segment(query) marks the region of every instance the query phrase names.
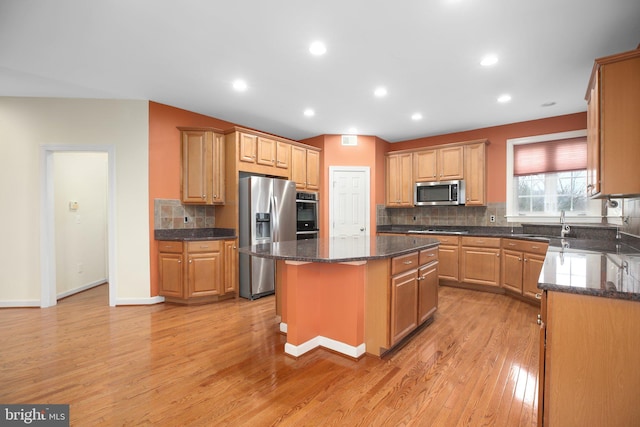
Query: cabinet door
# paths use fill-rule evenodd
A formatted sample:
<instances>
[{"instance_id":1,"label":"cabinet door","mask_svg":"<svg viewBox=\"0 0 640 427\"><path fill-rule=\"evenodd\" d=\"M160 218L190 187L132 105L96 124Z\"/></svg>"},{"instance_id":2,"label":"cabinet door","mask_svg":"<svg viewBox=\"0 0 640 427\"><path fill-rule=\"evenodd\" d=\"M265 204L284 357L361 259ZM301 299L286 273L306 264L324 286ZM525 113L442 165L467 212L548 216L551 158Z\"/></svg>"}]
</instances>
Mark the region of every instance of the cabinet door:
<instances>
[{"instance_id":1,"label":"cabinet door","mask_svg":"<svg viewBox=\"0 0 640 427\"><path fill-rule=\"evenodd\" d=\"M419 286L418 297L418 323L421 324L431 317L437 309L438 301L438 262L436 262L420 268L418 275Z\"/></svg>"},{"instance_id":2,"label":"cabinet door","mask_svg":"<svg viewBox=\"0 0 640 427\"><path fill-rule=\"evenodd\" d=\"M522 283L523 260L521 251L519 252L503 249L502 254L502 287L522 295L523 288Z\"/></svg>"},{"instance_id":3,"label":"cabinet door","mask_svg":"<svg viewBox=\"0 0 640 427\"><path fill-rule=\"evenodd\" d=\"M391 286L392 290L391 301L391 344L394 345L417 327L417 301L418 297L417 270L414 269L391 278Z\"/></svg>"},{"instance_id":4,"label":"cabinet door","mask_svg":"<svg viewBox=\"0 0 640 427\"><path fill-rule=\"evenodd\" d=\"M257 136L241 133L240 132L239 139L239 161L251 163L256 163L257 140Z\"/></svg>"},{"instance_id":5,"label":"cabinet door","mask_svg":"<svg viewBox=\"0 0 640 427\"><path fill-rule=\"evenodd\" d=\"M211 201L215 204L223 204L225 201L225 152L224 135L213 133L213 172Z\"/></svg>"},{"instance_id":6,"label":"cabinet door","mask_svg":"<svg viewBox=\"0 0 640 427\"><path fill-rule=\"evenodd\" d=\"M188 254L188 297L193 297L213 295L221 295L222 270L221 257L221 252L212 252L208 253L205 252L201 253Z\"/></svg>"},{"instance_id":7,"label":"cabinet door","mask_svg":"<svg viewBox=\"0 0 640 427\"><path fill-rule=\"evenodd\" d=\"M386 205L396 207L400 206L400 202L399 187L400 189L399 179L400 165L398 156L392 155L394 156L387 156L386 161L386 185L385 190Z\"/></svg>"},{"instance_id":8,"label":"cabinet door","mask_svg":"<svg viewBox=\"0 0 640 427\"><path fill-rule=\"evenodd\" d=\"M186 203L208 203L207 196L210 191L211 186L212 168L212 141L205 131L182 131L182 182L181 191L182 201Z\"/></svg>"},{"instance_id":9,"label":"cabinet door","mask_svg":"<svg viewBox=\"0 0 640 427\"><path fill-rule=\"evenodd\" d=\"M276 162L276 142L273 140L261 137L257 137L257 158L256 162L259 164L269 166L275 166Z\"/></svg>"},{"instance_id":10,"label":"cabinet door","mask_svg":"<svg viewBox=\"0 0 640 427\"><path fill-rule=\"evenodd\" d=\"M399 190L400 198L400 203L402 206L411 207L414 205L413 196L414 184L413 180L412 167L413 167L412 154L411 153L400 155L400 186Z\"/></svg>"},{"instance_id":11,"label":"cabinet door","mask_svg":"<svg viewBox=\"0 0 640 427\"><path fill-rule=\"evenodd\" d=\"M419 151L413 154L414 164L413 177L415 182L424 182L435 181L438 179L437 174L437 150L432 150Z\"/></svg>"},{"instance_id":12,"label":"cabinet door","mask_svg":"<svg viewBox=\"0 0 640 427\"><path fill-rule=\"evenodd\" d=\"M500 250L492 248L468 247L461 247L461 281L465 282L491 286L499 286L500 276Z\"/></svg>"},{"instance_id":13,"label":"cabinet door","mask_svg":"<svg viewBox=\"0 0 640 427\"><path fill-rule=\"evenodd\" d=\"M314 150L306 150L307 170L306 188L309 190L319 190L320 186L320 153Z\"/></svg>"},{"instance_id":14,"label":"cabinet door","mask_svg":"<svg viewBox=\"0 0 640 427\"><path fill-rule=\"evenodd\" d=\"M458 246L441 245L439 247L439 278L448 280L457 281L459 280L459 250Z\"/></svg>"},{"instance_id":15,"label":"cabinet door","mask_svg":"<svg viewBox=\"0 0 640 427\"><path fill-rule=\"evenodd\" d=\"M278 141L276 145L276 165L278 168L287 169L290 167L291 145L282 141Z\"/></svg>"},{"instance_id":16,"label":"cabinet door","mask_svg":"<svg viewBox=\"0 0 640 427\"><path fill-rule=\"evenodd\" d=\"M527 253L524 253L524 259L522 281L522 287L523 295L532 299L537 299L535 295L542 292L537 287L539 278L544 262L545 256Z\"/></svg>"},{"instance_id":17,"label":"cabinet door","mask_svg":"<svg viewBox=\"0 0 640 427\"><path fill-rule=\"evenodd\" d=\"M600 119L599 96L599 85L597 76L594 80L594 85L589 92L590 95L587 107L588 111L587 118L587 192L589 196L594 196L600 193Z\"/></svg>"},{"instance_id":18,"label":"cabinet door","mask_svg":"<svg viewBox=\"0 0 640 427\"><path fill-rule=\"evenodd\" d=\"M296 188L300 189L304 189L306 187L307 171L306 149L296 146L291 146L291 177L290 179L296 183Z\"/></svg>"},{"instance_id":19,"label":"cabinet door","mask_svg":"<svg viewBox=\"0 0 640 427\"><path fill-rule=\"evenodd\" d=\"M235 293L239 287L237 285L238 281L237 273L238 269L237 246L235 240L224 241L224 270L223 293Z\"/></svg>"},{"instance_id":20,"label":"cabinet door","mask_svg":"<svg viewBox=\"0 0 640 427\"><path fill-rule=\"evenodd\" d=\"M452 147L442 148L438 150L438 159L439 181L460 179L463 178L464 169L463 165L464 153L464 146Z\"/></svg>"},{"instance_id":21,"label":"cabinet door","mask_svg":"<svg viewBox=\"0 0 640 427\"><path fill-rule=\"evenodd\" d=\"M168 296L182 298L183 296L183 273L182 254L170 253L159 253L159 294L163 296Z\"/></svg>"},{"instance_id":22,"label":"cabinet door","mask_svg":"<svg viewBox=\"0 0 640 427\"><path fill-rule=\"evenodd\" d=\"M465 193L466 205L471 206L481 206L486 204L485 194L486 182L485 153L485 142L469 145L464 147L464 176L466 188Z\"/></svg>"}]
</instances>

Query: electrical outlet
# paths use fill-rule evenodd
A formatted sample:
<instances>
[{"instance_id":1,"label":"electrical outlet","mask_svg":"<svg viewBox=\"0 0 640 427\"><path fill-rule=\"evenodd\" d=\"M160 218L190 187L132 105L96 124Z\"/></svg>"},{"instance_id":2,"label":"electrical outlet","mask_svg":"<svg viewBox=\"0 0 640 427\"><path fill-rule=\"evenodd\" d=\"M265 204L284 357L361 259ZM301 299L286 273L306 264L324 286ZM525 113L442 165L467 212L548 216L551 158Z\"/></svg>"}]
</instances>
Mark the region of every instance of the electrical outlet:
<instances>
[{"instance_id":1,"label":"electrical outlet","mask_svg":"<svg viewBox=\"0 0 640 427\"><path fill-rule=\"evenodd\" d=\"M416 216L413 216L413 221L416 221L417 217L416 219Z\"/></svg>"},{"instance_id":2,"label":"electrical outlet","mask_svg":"<svg viewBox=\"0 0 640 427\"><path fill-rule=\"evenodd\" d=\"M189 220L188 216L185 216L184 218L184 222L185 224L189 222Z\"/></svg>"},{"instance_id":3,"label":"electrical outlet","mask_svg":"<svg viewBox=\"0 0 640 427\"><path fill-rule=\"evenodd\" d=\"M490 221L491 223L495 223L496 221L496 216L494 215L490 215Z\"/></svg>"}]
</instances>

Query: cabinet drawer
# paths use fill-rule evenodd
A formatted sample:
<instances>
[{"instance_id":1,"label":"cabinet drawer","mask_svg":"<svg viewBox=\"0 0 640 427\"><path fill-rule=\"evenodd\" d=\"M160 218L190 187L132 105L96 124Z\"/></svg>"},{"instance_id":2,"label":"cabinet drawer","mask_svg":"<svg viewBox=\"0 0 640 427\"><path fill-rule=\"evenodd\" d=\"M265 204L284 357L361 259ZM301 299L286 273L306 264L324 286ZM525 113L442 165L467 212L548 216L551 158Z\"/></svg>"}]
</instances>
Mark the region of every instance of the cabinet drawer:
<instances>
[{"instance_id":1,"label":"cabinet drawer","mask_svg":"<svg viewBox=\"0 0 640 427\"><path fill-rule=\"evenodd\" d=\"M430 237L434 238L440 241L440 243L450 245L458 245L459 243L459 237L457 236L443 235L432 235L428 237Z\"/></svg>"},{"instance_id":2,"label":"cabinet drawer","mask_svg":"<svg viewBox=\"0 0 640 427\"><path fill-rule=\"evenodd\" d=\"M419 254L419 263L420 265L424 265L438 260L438 249L437 247L435 248L425 249L420 251Z\"/></svg>"},{"instance_id":3,"label":"cabinet drawer","mask_svg":"<svg viewBox=\"0 0 640 427\"><path fill-rule=\"evenodd\" d=\"M507 249L531 253L545 255L548 247L548 243L540 241L538 242L522 240L508 239L503 239L502 245L503 249Z\"/></svg>"},{"instance_id":4,"label":"cabinet drawer","mask_svg":"<svg viewBox=\"0 0 640 427\"><path fill-rule=\"evenodd\" d=\"M160 241L159 240L158 245L159 252L168 253L182 253L183 249L183 242L179 241Z\"/></svg>"},{"instance_id":5,"label":"cabinet drawer","mask_svg":"<svg viewBox=\"0 0 640 427\"><path fill-rule=\"evenodd\" d=\"M482 247L489 248L487 247L496 248L500 248L500 238L480 237L476 237L466 236L462 237L461 246L467 246Z\"/></svg>"},{"instance_id":6,"label":"cabinet drawer","mask_svg":"<svg viewBox=\"0 0 640 427\"><path fill-rule=\"evenodd\" d=\"M211 251L217 252L221 251L222 241L218 240L213 241L191 241L187 243L187 249L189 253L198 252L213 252Z\"/></svg>"},{"instance_id":7,"label":"cabinet drawer","mask_svg":"<svg viewBox=\"0 0 640 427\"><path fill-rule=\"evenodd\" d=\"M394 275L413 269L418 268L419 256L418 252L414 252L412 253L392 258L391 263L391 274Z\"/></svg>"}]
</instances>

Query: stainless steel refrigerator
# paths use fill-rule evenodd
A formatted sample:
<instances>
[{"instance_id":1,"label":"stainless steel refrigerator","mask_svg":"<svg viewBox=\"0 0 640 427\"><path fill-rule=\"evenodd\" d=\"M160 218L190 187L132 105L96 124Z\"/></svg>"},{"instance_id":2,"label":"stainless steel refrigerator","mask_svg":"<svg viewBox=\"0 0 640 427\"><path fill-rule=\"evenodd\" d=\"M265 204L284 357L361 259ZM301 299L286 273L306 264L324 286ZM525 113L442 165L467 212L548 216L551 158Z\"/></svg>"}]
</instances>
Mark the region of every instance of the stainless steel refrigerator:
<instances>
[{"instance_id":1,"label":"stainless steel refrigerator","mask_svg":"<svg viewBox=\"0 0 640 427\"><path fill-rule=\"evenodd\" d=\"M239 242L241 247L253 245L291 240L296 240L296 189L295 182L280 179L252 176L239 179ZM275 289L275 260L256 257L240 253L239 263L240 295L245 298L253 299L274 293Z\"/></svg>"}]
</instances>

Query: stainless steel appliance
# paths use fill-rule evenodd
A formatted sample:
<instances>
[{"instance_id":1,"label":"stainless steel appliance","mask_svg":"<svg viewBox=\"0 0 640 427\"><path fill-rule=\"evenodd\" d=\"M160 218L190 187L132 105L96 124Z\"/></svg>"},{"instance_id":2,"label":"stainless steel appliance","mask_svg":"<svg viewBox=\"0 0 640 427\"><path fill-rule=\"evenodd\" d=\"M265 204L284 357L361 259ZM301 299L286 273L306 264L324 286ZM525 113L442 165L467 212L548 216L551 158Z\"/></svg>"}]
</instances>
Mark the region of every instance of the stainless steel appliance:
<instances>
[{"instance_id":1,"label":"stainless steel appliance","mask_svg":"<svg viewBox=\"0 0 640 427\"><path fill-rule=\"evenodd\" d=\"M296 191L295 182L263 177L252 176L239 179L239 240L240 246L246 246L291 240L296 240ZM275 262L271 259L255 257L240 253L239 262L240 296L245 298L252 299L274 293L275 285Z\"/></svg>"},{"instance_id":2,"label":"stainless steel appliance","mask_svg":"<svg viewBox=\"0 0 640 427\"><path fill-rule=\"evenodd\" d=\"M314 192L298 192L296 195L296 230L297 240L301 240L317 238L319 233L318 214L318 193Z\"/></svg>"},{"instance_id":3,"label":"stainless steel appliance","mask_svg":"<svg viewBox=\"0 0 640 427\"><path fill-rule=\"evenodd\" d=\"M453 180L451 181L427 182L418 182L415 184L414 199L414 205L419 206L452 205L465 205L465 182L462 180Z\"/></svg>"}]
</instances>

